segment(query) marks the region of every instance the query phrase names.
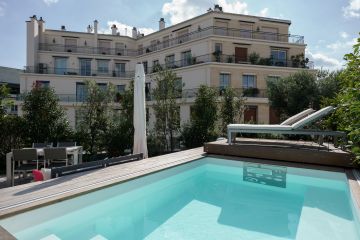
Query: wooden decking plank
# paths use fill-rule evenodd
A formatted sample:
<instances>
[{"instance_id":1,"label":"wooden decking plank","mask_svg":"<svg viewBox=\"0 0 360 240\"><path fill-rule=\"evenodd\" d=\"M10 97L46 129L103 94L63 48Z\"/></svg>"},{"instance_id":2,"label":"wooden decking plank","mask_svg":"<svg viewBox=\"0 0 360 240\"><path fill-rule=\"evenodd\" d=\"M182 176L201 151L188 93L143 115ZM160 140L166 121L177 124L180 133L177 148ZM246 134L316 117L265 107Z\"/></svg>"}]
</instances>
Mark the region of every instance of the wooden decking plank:
<instances>
[{"instance_id":1,"label":"wooden decking plank","mask_svg":"<svg viewBox=\"0 0 360 240\"><path fill-rule=\"evenodd\" d=\"M123 164L95 170L87 172L83 172L65 176L44 182L36 182L4 189L0 189L0 218L37 207L40 205L45 205L53 202L60 201L67 198L108 186L124 181L135 178L197 159L203 156L203 147L189 150L160 156Z\"/></svg>"}]
</instances>

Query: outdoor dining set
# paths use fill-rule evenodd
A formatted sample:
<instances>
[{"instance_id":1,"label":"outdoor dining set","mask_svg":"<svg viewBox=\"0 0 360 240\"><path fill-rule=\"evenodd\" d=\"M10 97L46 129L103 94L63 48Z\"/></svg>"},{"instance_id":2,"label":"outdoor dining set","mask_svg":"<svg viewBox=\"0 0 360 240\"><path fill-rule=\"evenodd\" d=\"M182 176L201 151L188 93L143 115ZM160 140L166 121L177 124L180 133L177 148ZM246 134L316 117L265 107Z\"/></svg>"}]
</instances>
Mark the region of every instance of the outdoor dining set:
<instances>
[{"instance_id":1,"label":"outdoor dining set","mask_svg":"<svg viewBox=\"0 0 360 240\"><path fill-rule=\"evenodd\" d=\"M21 177L26 178L28 174L40 169L53 169L53 168L71 165L74 165L82 163L82 146L76 146L76 142L58 142L55 147L52 143L33 143L31 148L14 149L6 155L6 167L7 185L15 186L14 185L15 174L17 174L19 179Z\"/></svg>"}]
</instances>

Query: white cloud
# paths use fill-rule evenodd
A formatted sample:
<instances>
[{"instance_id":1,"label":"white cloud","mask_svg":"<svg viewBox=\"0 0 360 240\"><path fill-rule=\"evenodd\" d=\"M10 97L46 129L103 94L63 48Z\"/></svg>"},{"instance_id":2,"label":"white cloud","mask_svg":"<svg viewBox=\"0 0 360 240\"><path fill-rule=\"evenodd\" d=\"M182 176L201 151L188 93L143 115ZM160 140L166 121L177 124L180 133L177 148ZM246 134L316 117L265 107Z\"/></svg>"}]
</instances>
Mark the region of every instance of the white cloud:
<instances>
[{"instance_id":1,"label":"white cloud","mask_svg":"<svg viewBox=\"0 0 360 240\"><path fill-rule=\"evenodd\" d=\"M261 10L259 14L260 16L265 17L268 15L268 10L270 9L267 8L265 8Z\"/></svg>"},{"instance_id":2,"label":"white cloud","mask_svg":"<svg viewBox=\"0 0 360 240\"><path fill-rule=\"evenodd\" d=\"M58 2L58 0L43 0L44 3L49 6Z\"/></svg>"},{"instance_id":3,"label":"white cloud","mask_svg":"<svg viewBox=\"0 0 360 240\"><path fill-rule=\"evenodd\" d=\"M162 14L165 16L169 16L171 24L173 25L191 18L196 16L200 14L202 12L200 7L192 4L187 1L189 0L173 0L170 2L164 3L163 7L162 8ZM205 13L205 8L204 11Z\"/></svg>"},{"instance_id":4,"label":"white cloud","mask_svg":"<svg viewBox=\"0 0 360 240\"><path fill-rule=\"evenodd\" d=\"M7 2L4 2L0 1L0 17L5 15L5 9L7 4L5 3Z\"/></svg>"},{"instance_id":5,"label":"white cloud","mask_svg":"<svg viewBox=\"0 0 360 240\"><path fill-rule=\"evenodd\" d=\"M340 36L344 39L348 38L349 35L345 32L340 32Z\"/></svg>"},{"instance_id":6,"label":"white cloud","mask_svg":"<svg viewBox=\"0 0 360 240\"><path fill-rule=\"evenodd\" d=\"M184 21L201 14L206 12L207 8L212 6L206 2L202 1L190 2L190 0L172 0L163 4L162 10L162 14L167 17L168 16L172 25ZM240 14L249 14L248 6L247 3L240 1L234 1L230 2L229 0L216 0L215 3L220 5L223 9L224 13L225 12ZM264 16L268 15L268 8L265 8L260 11L259 15Z\"/></svg>"},{"instance_id":7,"label":"white cloud","mask_svg":"<svg viewBox=\"0 0 360 240\"><path fill-rule=\"evenodd\" d=\"M353 17L355 18L359 18L360 16L360 0L349 0L349 5L343 8L343 13L344 17L349 18Z\"/></svg>"},{"instance_id":8,"label":"white cloud","mask_svg":"<svg viewBox=\"0 0 360 240\"><path fill-rule=\"evenodd\" d=\"M249 14L248 7L247 3L239 1L236 1L231 3L226 0L217 0L217 3L222 7L224 12L227 12L241 14Z\"/></svg>"},{"instance_id":9,"label":"white cloud","mask_svg":"<svg viewBox=\"0 0 360 240\"><path fill-rule=\"evenodd\" d=\"M339 41L337 41L334 43L333 43L326 45L326 47L333 50L334 51L336 51L340 49L342 50L343 49L351 48L355 43L356 45L357 39L355 38L351 39L353 40L343 42Z\"/></svg>"},{"instance_id":10,"label":"white cloud","mask_svg":"<svg viewBox=\"0 0 360 240\"><path fill-rule=\"evenodd\" d=\"M307 50L306 51L306 56L312 61L314 61L314 65L318 68L325 68L331 70L341 69L344 66L345 62L337 60L338 59L332 58L321 52L312 53L311 51Z\"/></svg>"},{"instance_id":11,"label":"white cloud","mask_svg":"<svg viewBox=\"0 0 360 240\"><path fill-rule=\"evenodd\" d=\"M118 30L119 33L120 31L120 35L126 35L131 37L132 33L132 30L133 26L128 25L115 20L113 21L108 21L107 24L107 28L98 30L100 33L109 34L111 34L111 27L114 23L117 26ZM146 35L154 32L155 30L151 28L149 28L137 27L137 30Z\"/></svg>"}]
</instances>

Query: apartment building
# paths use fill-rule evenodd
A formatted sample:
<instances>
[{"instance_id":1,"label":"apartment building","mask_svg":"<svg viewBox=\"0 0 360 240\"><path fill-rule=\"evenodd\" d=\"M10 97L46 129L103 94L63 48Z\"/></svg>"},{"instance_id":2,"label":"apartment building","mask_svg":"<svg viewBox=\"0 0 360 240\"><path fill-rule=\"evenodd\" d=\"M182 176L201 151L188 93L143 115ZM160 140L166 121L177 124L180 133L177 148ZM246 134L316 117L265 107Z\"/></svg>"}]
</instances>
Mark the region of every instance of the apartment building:
<instances>
[{"instance_id":1,"label":"apartment building","mask_svg":"<svg viewBox=\"0 0 360 240\"><path fill-rule=\"evenodd\" d=\"M162 67L172 68L178 76L181 93L178 100L182 124L189 121L197 90L200 85L206 85L219 89L219 93L229 85L246 96L247 109L244 115L244 122L251 121L259 123L274 123L278 121L276 114L270 107L266 92L266 79L284 77L303 69L311 71L313 67L311 63L303 60L306 45L303 37L289 34L290 21L278 19L222 12L221 6L217 6L201 15L167 28L162 17L159 22L159 30L145 36L133 28L131 37L120 35L115 24L111 28L111 34L101 34L98 30L98 22L95 20L92 26L88 26L86 32L75 32L67 30L64 25L58 30L46 29L44 19L32 16L27 23L27 65L21 77L20 92L26 94L35 83L53 87L58 95L61 103L65 108L71 125L75 125L78 110L86 96L84 81L92 78L102 87L106 88L109 83L113 83L119 93L124 91L134 76L135 63L142 62L146 72L146 84L147 104L149 115L149 127L153 125L155 117L152 110L153 100L151 93L156 84L153 75Z\"/></svg>"}]
</instances>

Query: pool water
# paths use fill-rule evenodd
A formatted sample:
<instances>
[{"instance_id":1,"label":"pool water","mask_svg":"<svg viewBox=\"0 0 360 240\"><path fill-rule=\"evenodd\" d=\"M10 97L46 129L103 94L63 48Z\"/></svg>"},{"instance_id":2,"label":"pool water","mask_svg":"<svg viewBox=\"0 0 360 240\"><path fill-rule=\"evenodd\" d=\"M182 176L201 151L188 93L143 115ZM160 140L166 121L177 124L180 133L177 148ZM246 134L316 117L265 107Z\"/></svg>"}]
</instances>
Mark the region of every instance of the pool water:
<instances>
[{"instance_id":1,"label":"pool water","mask_svg":"<svg viewBox=\"0 0 360 240\"><path fill-rule=\"evenodd\" d=\"M224 160L206 157L202 159L78 197L17 215L0 221L0 225L19 239L90 239L94 240L109 239L219 239L339 239L343 240L360 239L360 227L358 209L354 205L349 190L346 177L343 173L255 164L238 161Z\"/></svg>"}]
</instances>

